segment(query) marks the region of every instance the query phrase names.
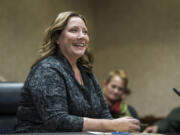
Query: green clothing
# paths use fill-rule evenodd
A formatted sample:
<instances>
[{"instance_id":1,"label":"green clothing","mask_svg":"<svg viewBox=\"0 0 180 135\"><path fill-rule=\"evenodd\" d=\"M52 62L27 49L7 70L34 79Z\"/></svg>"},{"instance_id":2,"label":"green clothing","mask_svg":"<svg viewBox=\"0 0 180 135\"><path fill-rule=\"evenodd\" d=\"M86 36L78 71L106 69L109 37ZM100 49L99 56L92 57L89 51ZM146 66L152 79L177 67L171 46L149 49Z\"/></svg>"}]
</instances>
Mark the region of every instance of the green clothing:
<instances>
[{"instance_id":1,"label":"green clothing","mask_svg":"<svg viewBox=\"0 0 180 135\"><path fill-rule=\"evenodd\" d=\"M138 115L134 108L126 103L124 102L120 102L120 104L117 109L119 108L119 111L117 112L115 112L110 109L110 111L113 117L116 118L127 116L129 116L133 117L137 119L139 119Z\"/></svg>"},{"instance_id":2,"label":"green clothing","mask_svg":"<svg viewBox=\"0 0 180 135\"><path fill-rule=\"evenodd\" d=\"M166 118L159 121L154 124L158 126L158 133L167 133L176 132L180 132L180 107L177 107L171 111Z\"/></svg>"},{"instance_id":3,"label":"green clothing","mask_svg":"<svg viewBox=\"0 0 180 135\"><path fill-rule=\"evenodd\" d=\"M128 109L128 105L124 102L121 102L119 108L120 106L120 112L118 113L112 113L113 117L116 118L127 116L131 116L131 115Z\"/></svg>"}]
</instances>

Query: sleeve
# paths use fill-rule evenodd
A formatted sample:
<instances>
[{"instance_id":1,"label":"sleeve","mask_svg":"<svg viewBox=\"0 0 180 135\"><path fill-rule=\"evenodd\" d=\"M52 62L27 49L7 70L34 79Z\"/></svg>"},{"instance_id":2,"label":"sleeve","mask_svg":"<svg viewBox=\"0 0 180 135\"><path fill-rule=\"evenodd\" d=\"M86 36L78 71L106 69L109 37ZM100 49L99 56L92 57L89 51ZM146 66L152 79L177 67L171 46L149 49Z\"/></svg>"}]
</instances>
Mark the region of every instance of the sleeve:
<instances>
[{"instance_id":1,"label":"sleeve","mask_svg":"<svg viewBox=\"0 0 180 135\"><path fill-rule=\"evenodd\" d=\"M109 111L109 110L108 106L106 102L103 94L100 86L94 74L93 75L93 79L95 87L98 93L99 99L100 97L101 105L103 110L101 114L101 118L109 119L113 119Z\"/></svg>"},{"instance_id":2,"label":"sleeve","mask_svg":"<svg viewBox=\"0 0 180 135\"><path fill-rule=\"evenodd\" d=\"M155 125L157 125L159 127L158 130L159 133L166 133L175 132L179 132L180 124L180 117L179 119L180 111L180 107L177 107L173 109L168 115L165 119L158 121L160 122L155 123Z\"/></svg>"},{"instance_id":3,"label":"sleeve","mask_svg":"<svg viewBox=\"0 0 180 135\"><path fill-rule=\"evenodd\" d=\"M32 75L28 85L28 89L29 89L31 93L33 98L33 102L36 107L40 117L44 121L44 125L45 125L48 131L69 131L73 132L78 131L82 131L83 127L83 118L81 117L68 114L68 99L66 89L66 85L63 77L61 73L55 69L53 68L40 66L35 72L34 75Z\"/></svg>"},{"instance_id":4,"label":"sleeve","mask_svg":"<svg viewBox=\"0 0 180 135\"><path fill-rule=\"evenodd\" d=\"M167 117L167 119L169 123L171 131L172 132L178 132L179 134L180 130L180 116L179 118L180 114L180 107L177 107L173 109Z\"/></svg>"},{"instance_id":5,"label":"sleeve","mask_svg":"<svg viewBox=\"0 0 180 135\"><path fill-rule=\"evenodd\" d=\"M159 126L158 127L158 133L169 133L170 131L170 127L167 119L163 119L159 121L154 124L155 125Z\"/></svg>"},{"instance_id":6,"label":"sleeve","mask_svg":"<svg viewBox=\"0 0 180 135\"><path fill-rule=\"evenodd\" d=\"M133 118L134 116L134 118L139 120L139 117L137 112L133 106L129 105L128 104L128 109L132 116Z\"/></svg>"}]
</instances>

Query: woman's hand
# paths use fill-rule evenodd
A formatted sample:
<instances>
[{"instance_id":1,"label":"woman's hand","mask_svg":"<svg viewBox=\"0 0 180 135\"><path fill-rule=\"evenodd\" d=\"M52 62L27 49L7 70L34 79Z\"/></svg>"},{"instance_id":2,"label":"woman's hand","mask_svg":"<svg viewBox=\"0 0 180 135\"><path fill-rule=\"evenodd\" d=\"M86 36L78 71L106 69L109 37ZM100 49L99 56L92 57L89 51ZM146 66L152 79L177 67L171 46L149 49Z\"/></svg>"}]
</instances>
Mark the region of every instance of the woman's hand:
<instances>
[{"instance_id":1,"label":"woman's hand","mask_svg":"<svg viewBox=\"0 0 180 135\"><path fill-rule=\"evenodd\" d=\"M150 126L145 129L144 132L149 133L157 133L158 129L158 126L154 125L152 126Z\"/></svg>"},{"instance_id":2,"label":"woman's hand","mask_svg":"<svg viewBox=\"0 0 180 135\"><path fill-rule=\"evenodd\" d=\"M113 119L110 123L110 125L109 125L112 131L116 131L129 132L136 132L140 130L140 124L139 120L135 119L131 117L121 117L123 118Z\"/></svg>"},{"instance_id":3,"label":"woman's hand","mask_svg":"<svg viewBox=\"0 0 180 135\"><path fill-rule=\"evenodd\" d=\"M140 130L140 124L139 120L135 119L131 117L124 117L120 118L111 120L107 119L96 119L88 118L84 118L83 131L91 131L108 132L117 132L115 131L124 132L136 132Z\"/></svg>"}]
</instances>

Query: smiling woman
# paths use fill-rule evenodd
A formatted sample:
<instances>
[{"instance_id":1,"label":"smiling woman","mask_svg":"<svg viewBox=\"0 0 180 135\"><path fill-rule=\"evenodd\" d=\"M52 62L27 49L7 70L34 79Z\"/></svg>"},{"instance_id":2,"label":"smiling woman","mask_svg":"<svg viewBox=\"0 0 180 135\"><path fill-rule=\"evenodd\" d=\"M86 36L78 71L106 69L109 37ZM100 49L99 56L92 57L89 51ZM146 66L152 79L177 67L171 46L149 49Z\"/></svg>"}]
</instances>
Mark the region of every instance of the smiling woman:
<instances>
[{"instance_id":1,"label":"smiling woman","mask_svg":"<svg viewBox=\"0 0 180 135\"><path fill-rule=\"evenodd\" d=\"M67 25L59 37L57 41L57 45L58 44L62 54L71 61L71 57L72 58L75 60L82 56L84 54L89 41L89 36L88 38L87 30L86 26L84 22L81 18L77 17L74 17L70 18Z\"/></svg>"},{"instance_id":2,"label":"smiling woman","mask_svg":"<svg viewBox=\"0 0 180 135\"><path fill-rule=\"evenodd\" d=\"M129 117L113 120L110 114L98 82L95 76L92 72L92 65L93 61L91 53L88 50L88 46L89 38L87 30L86 22L83 16L74 12L63 12L58 15L47 29L43 44L40 50L41 57L33 65L22 90L22 99L18 108L18 123L16 127L16 132L66 132L89 131L87 130L96 131L139 131L139 121Z\"/></svg>"}]
</instances>

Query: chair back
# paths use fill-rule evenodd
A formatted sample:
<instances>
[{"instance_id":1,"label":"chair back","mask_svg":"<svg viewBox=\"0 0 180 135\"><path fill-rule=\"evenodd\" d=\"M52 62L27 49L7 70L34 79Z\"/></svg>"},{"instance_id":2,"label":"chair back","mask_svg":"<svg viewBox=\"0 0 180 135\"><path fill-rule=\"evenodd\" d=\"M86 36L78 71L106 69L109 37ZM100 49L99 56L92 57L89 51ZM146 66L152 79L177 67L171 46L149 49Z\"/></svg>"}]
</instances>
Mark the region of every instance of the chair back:
<instances>
[{"instance_id":1,"label":"chair back","mask_svg":"<svg viewBox=\"0 0 180 135\"><path fill-rule=\"evenodd\" d=\"M18 104L21 98L21 90L24 84L20 82L0 82L0 134L5 133L12 133L14 130L14 126L16 125L17 121L16 113L17 111Z\"/></svg>"}]
</instances>

